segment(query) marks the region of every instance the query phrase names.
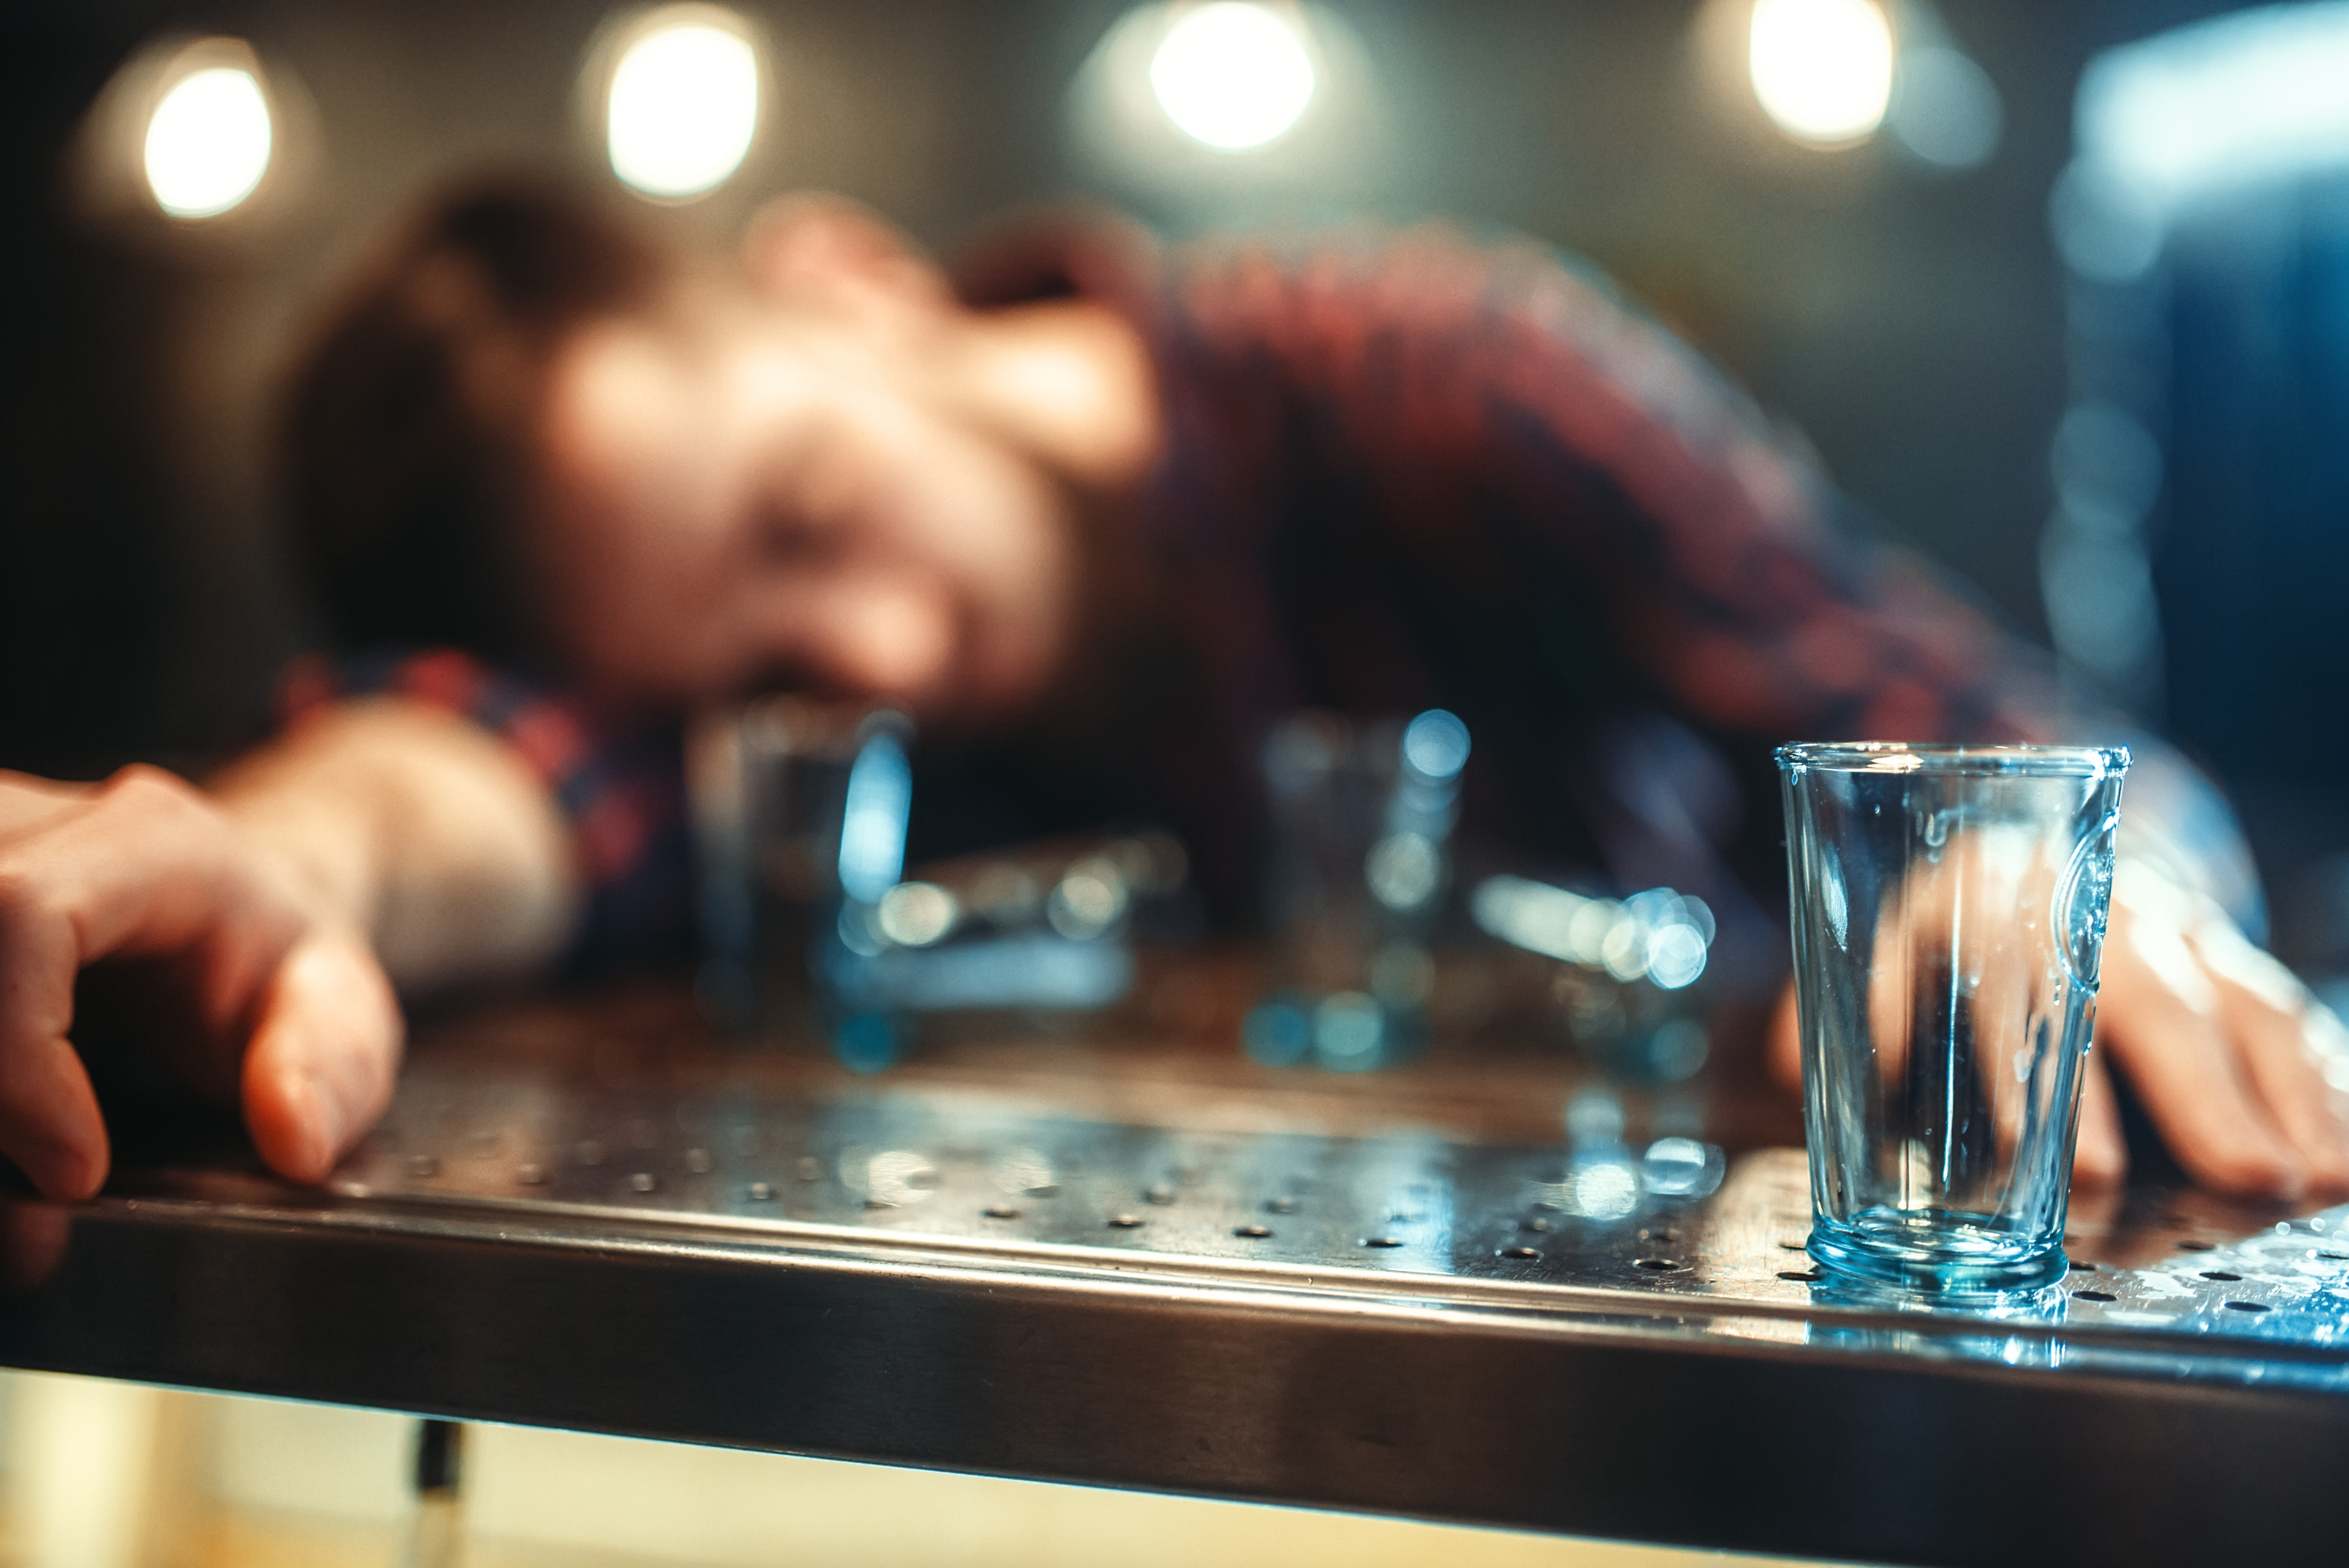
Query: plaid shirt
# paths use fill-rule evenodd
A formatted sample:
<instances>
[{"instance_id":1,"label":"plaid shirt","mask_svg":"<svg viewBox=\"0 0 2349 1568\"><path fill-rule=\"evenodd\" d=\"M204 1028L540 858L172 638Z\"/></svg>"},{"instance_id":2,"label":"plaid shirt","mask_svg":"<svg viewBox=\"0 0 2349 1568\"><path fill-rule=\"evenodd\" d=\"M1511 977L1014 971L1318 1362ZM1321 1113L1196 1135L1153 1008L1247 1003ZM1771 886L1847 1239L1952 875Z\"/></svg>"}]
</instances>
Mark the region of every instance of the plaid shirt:
<instances>
[{"instance_id":1,"label":"plaid shirt","mask_svg":"<svg viewBox=\"0 0 2349 1568\"><path fill-rule=\"evenodd\" d=\"M1748 400L1591 273L1526 242L1481 244L1433 227L1404 234L1231 244L1160 257L1102 228L1047 234L1026 264L1027 288L1086 293L1126 312L1153 345L1169 429L1166 456L1131 517L1169 617L1126 649L1135 688L938 762L916 794L916 852L1139 815L1171 823L1189 840L1211 905L1235 915L1250 905L1265 833L1256 757L1272 722L1308 705L1371 716L1451 707L1475 735L1464 813L1464 857L1635 888L1663 884L1706 898L1722 918L1724 979L1781 971L1784 867L1772 747L1818 739L2127 742L2136 748L2124 847L2159 858L2258 929L2258 892L2230 814L2200 776L2149 736L2067 706L2047 662L1911 555L1865 537L1848 506ZM480 717L540 767L577 826L597 898L599 951L683 909L684 840L675 747L606 746L574 705L432 653L377 665L344 690L398 689Z\"/></svg>"},{"instance_id":2,"label":"plaid shirt","mask_svg":"<svg viewBox=\"0 0 2349 1568\"><path fill-rule=\"evenodd\" d=\"M460 650L386 650L337 661L312 655L295 661L280 679L275 701L281 726L295 728L337 699L388 695L419 701L465 716L504 741L547 788L572 828L575 859L587 889L586 906L572 943L570 967L583 969L676 949L685 931L687 846L680 738L674 726L616 728L602 720L587 704L484 665Z\"/></svg>"}]
</instances>

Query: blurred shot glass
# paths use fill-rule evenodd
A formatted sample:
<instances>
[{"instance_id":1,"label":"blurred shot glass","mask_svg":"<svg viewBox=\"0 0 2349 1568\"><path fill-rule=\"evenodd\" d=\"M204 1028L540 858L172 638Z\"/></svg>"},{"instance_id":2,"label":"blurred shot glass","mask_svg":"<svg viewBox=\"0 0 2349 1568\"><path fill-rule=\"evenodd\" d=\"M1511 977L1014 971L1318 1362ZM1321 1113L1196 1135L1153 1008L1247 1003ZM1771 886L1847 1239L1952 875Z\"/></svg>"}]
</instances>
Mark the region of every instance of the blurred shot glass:
<instances>
[{"instance_id":1,"label":"blurred shot glass","mask_svg":"<svg viewBox=\"0 0 2349 1568\"><path fill-rule=\"evenodd\" d=\"M1951 1299L1992 1299L2048 1285L2067 1269L2061 1251L2085 1060L2090 1043L2122 785L2130 757L2124 749L1798 744L1777 751L1787 817L1795 961L1814 1225L1807 1251L1826 1271Z\"/></svg>"},{"instance_id":2,"label":"blurred shot glass","mask_svg":"<svg viewBox=\"0 0 2349 1568\"><path fill-rule=\"evenodd\" d=\"M1458 815L1460 779L1471 748L1466 724L1447 710L1429 710L1413 716L1360 722L1320 711L1293 714L1273 728L1261 754L1271 829L1267 894L1273 939L1271 993L1251 1012L1242 1035L1250 1056L1268 1065L1315 1064L1336 1071L1365 1071L1389 1064L1420 1046L1435 972L1432 944L1443 923L1452 876L1450 838Z\"/></svg>"},{"instance_id":3,"label":"blurred shot glass","mask_svg":"<svg viewBox=\"0 0 2349 1568\"><path fill-rule=\"evenodd\" d=\"M905 748L911 726L894 711L824 703L781 694L704 716L690 732L688 772L698 864L697 903L705 955L698 990L704 1008L729 1026L797 1033L827 1031L833 1010L821 984L821 957L848 904L872 905L899 880L912 788Z\"/></svg>"}]
</instances>

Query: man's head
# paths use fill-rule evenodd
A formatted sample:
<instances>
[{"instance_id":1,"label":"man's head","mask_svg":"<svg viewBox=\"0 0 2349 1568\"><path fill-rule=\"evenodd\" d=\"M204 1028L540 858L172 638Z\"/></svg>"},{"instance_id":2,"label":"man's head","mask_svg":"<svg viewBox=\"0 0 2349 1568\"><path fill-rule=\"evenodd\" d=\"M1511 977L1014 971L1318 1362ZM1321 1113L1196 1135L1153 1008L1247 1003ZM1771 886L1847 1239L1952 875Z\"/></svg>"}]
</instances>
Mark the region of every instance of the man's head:
<instances>
[{"instance_id":1,"label":"man's head","mask_svg":"<svg viewBox=\"0 0 2349 1568\"><path fill-rule=\"evenodd\" d=\"M540 633L516 519L529 490L526 454L542 406L546 368L555 349L581 322L643 308L663 287L664 260L633 232L592 208L535 186L499 182L463 191L437 205L361 274L296 372L285 433L293 553L339 646L447 642L502 658L531 645Z\"/></svg>"},{"instance_id":2,"label":"man's head","mask_svg":"<svg viewBox=\"0 0 2349 1568\"><path fill-rule=\"evenodd\" d=\"M1077 557L1068 504L1072 488L1114 487L1139 473L1157 439L1147 362L1133 334L1100 307L1066 304L979 315L960 307L937 271L883 223L839 201L802 198L763 213L739 260L719 266L657 247L623 223L530 187L476 192L445 205L367 277L299 376L291 427L296 549L344 642L452 641L497 657L533 656L616 701L668 708L773 680L897 700L935 714L985 714L1014 707L1038 691L1067 649Z\"/></svg>"}]
</instances>

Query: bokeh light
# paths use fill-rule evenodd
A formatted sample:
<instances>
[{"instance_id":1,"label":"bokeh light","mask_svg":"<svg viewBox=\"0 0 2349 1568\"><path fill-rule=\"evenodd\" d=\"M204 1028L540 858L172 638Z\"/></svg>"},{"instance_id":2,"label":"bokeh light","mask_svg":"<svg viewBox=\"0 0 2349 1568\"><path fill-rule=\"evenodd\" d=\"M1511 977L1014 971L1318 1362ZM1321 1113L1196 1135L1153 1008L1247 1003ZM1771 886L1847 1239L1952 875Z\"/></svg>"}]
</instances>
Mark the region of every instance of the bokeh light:
<instances>
[{"instance_id":1,"label":"bokeh light","mask_svg":"<svg viewBox=\"0 0 2349 1568\"><path fill-rule=\"evenodd\" d=\"M739 170L752 145L760 111L759 61L750 37L708 7L693 6L657 14L619 57L607 90L606 134L611 165L617 178L637 190L659 197L687 197L714 189Z\"/></svg>"},{"instance_id":2,"label":"bokeh light","mask_svg":"<svg viewBox=\"0 0 2349 1568\"><path fill-rule=\"evenodd\" d=\"M1376 841L1365 860L1365 879L1374 897L1383 905L1398 911L1415 909L1426 904L1441 888L1444 867L1442 849L1426 835L1407 830L1390 834Z\"/></svg>"},{"instance_id":3,"label":"bokeh light","mask_svg":"<svg viewBox=\"0 0 2349 1568\"><path fill-rule=\"evenodd\" d=\"M2349 165L2349 4L2267 5L2220 16L2102 53L2082 73L2076 105L2077 158L2055 192L2054 219L2066 258L2083 275L2104 282L2129 282L2149 265L2168 212L2200 192Z\"/></svg>"},{"instance_id":4,"label":"bokeh light","mask_svg":"<svg viewBox=\"0 0 2349 1568\"><path fill-rule=\"evenodd\" d=\"M1471 751L1471 738L1465 723L1446 710L1435 709L1421 712L1407 725L1402 741L1402 756L1407 764L1428 780L1448 780L1460 773Z\"/></svg>"},{"instance_id":5,"label":"bokeh light","mask_svg":"<svg viewBox=\"0 0 2349 1568\"><path fill-rule=\"evenodd\" d=\"M1870 0L1755 0L1750 28L1749 69L1755 96L1774 123L1795 140L1817 146L1839 145L1866 139L1883 122L1892 95L1894 50L1890 28L1883 11Z\"/></svg>"},{"instance_id":6,"label":"bokeh light","mask_svg":"<svg viewBox=\"0 0 2349 1568\"><path fill-rule=\"evenodd\" d=\"M1899 59L1897 88L1889 109L1891 130L1905 146L1927 163L1954 171L1973 169L1987 161L1999 145L2003 123L2003 104L1996 87L1981 67L1961 51L1947 47L1930 46L1903 50Z\"/></svg>"},{"instance_id":7,"label":"bokeh light","mask_svg":"<svg viewBox=\"0 0 2349 1568\"><path fill-rule=\"evenodd\" d=\"M1288 131L1303 114L1317 88L1314 67L1295 28L1264 6L1236 0L1218 0L1185 14L1168 29L1150 65L1149 77L1154 97L1174 124L1199 142L1227 151L1264 146Z\"/></svg>"},{"instance_id":8,"label":"bokeh light","mask_svg":"<svg viewBox=\"0 0 2349 1568\"><path fill-rule=\"evenodd\" d=\"M258 80L251 70L225 66L197 69L181 78L163 94L148 124L142 154L146 179L159 206L172 217L191 219L215 216L233 209L254 192L269 167L274 140L271 112Z\"/></svg>"},{"instance_id":9,"label":"bokeh light","mask_svg":"<svg viewBox=\"0 0 2349 1568\"><path fill-rule=\"evenodd\" d=\"M1377 1065L1386 1033L1385 1013L1374 998L1357 992L1341 992L1322 999L1313 1012L1313 1040L1317 1057L1324 1067L1336 1071L1363 1071Z\"/></svg>"},{"instance_id":10,"label":"bokeh light","mask_svg":"<svg viewBox=\"0 0 2349 1568\"><path fill-rule=\"evenodd\" d=\"M900 882L882 895L874 912L874 923L881 936L899 946L918 948L934 945L950 933L961 913L959 903L948 889L926 881Z\"/></svg>"},{"instance_id":11,"label":"bokeh light","mask_svg":"<svg viewBox=\"0 0 2349 1568\"><path fill-rule=\"evenodd\" d=\"M1620 982L1647 980L1664 991L1684 989L1702 974L1716 931L1715 917L1702 899L1659 887L1619 900L1588 898L1560 888L1512 876L1495 876L1480 883L1471 897L1471 914L1479 928L1513 945L1606 972Z\"/></svg>"},{"instance_id":12,"label":"bokeh light","mask_svg":"<svg viewBox=\"0 0 2349 1568\"><path fill-rule=\"evenodd\" d=\"M1087 857L1072 864L1046 898L1047 922L1061 936L1071 940L1091 940L1108 932L1125 915L1130 900L1125 877L1104 857Z\"/></svg>"}]
</instances>

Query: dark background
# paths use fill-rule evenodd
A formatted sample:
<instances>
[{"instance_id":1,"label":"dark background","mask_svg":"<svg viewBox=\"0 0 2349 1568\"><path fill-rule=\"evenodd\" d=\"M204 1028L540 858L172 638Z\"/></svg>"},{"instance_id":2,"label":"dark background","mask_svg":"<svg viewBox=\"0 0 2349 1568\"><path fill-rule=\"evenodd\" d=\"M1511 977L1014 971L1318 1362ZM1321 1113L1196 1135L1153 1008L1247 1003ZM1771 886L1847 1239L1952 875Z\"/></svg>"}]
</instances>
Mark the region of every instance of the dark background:
<instances>
[{"instance_id":1,"label":"dark background","mask_svg":"<svg viewBox=\"0 0 2349 1568\"><path fill-rule=\"evenodd\" d=\"M1709 99L1690 45L1700 5L1666 0L1364 0L1338 5L1376 75L1380 136L1344 177L1269 191L1171 194L1109 184L1071 149L1061 102L1080 63L1126 7L1115 0L813 0L740 6L765 27L776 88L743 175L672 220L720 235L771 192L812 184L854 193L946 248L1003 209L1089 192L1122 198L1172 232L1231 220L1449 216L1517 228L1586 253L1752 389L1887 527L1969 576L2017 627L2041 633L2034 545L2051 501L2044 452L2064 396L2062 275L2047 234L2046 193L2069 152L2071 100L2082 63L2097 49L2229 7L2184 0L1946 0L1938 15L2004 97L2005 137L1987 165L1962 175L1936 174L1887 142L1818 153L1752 134ZM607 9L570 0L190 5L47 0L11 6L0 47L0 764L87 776L138 754L196 766L252 731L276 666L304 642L304 623L271 548L267 442L274 378L326 285L406 202L452 171L492 161L547 163L605 180L574 101L581 57ZM88 213L67 152L101 86L145 42L171 32L240 35L305 88L313 114L281 135L304 171L267 211L193 225Z\"/></svg>"}]
</instances>

